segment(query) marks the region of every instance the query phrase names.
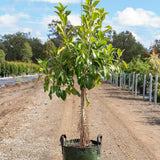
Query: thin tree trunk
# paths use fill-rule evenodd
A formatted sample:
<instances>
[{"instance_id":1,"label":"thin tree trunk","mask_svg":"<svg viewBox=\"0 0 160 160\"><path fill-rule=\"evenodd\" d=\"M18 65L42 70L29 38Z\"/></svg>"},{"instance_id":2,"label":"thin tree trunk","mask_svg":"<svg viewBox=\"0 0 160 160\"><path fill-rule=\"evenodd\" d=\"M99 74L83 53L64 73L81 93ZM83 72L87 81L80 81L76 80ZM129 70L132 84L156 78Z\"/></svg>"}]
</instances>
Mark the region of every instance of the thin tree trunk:
<instances>
[{"instance_id":1,"label":"thin tree trunk","mask_svg":"<svg viewBox=\"0 0 160 160\"><path fill-rule=\"evenodd\" d=\"M81 115L80 126L81 124L80 129L80 137L81 147L85 147L88 146L89 142L89 135L87 122L85 109L86 107L86 89L85 86L81 92Z\"/></svg>"}]
</instances>

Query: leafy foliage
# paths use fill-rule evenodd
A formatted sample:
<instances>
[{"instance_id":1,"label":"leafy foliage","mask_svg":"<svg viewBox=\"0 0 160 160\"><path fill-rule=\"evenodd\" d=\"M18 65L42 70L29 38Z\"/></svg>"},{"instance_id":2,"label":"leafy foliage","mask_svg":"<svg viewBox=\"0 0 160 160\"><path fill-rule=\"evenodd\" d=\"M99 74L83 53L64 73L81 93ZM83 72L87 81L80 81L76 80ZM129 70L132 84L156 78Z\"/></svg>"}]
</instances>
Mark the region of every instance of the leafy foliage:
<instances>
[{"instance_id":1,"label":"leafy foliage","mask_svg":"<svg viewBox=\"0 0 160 160\"><path fill-rule=\"evenodd\" d=\"M39 39L35 38L30 38L30 34L29 34L18 32L19 33L11 34L7 34L1 37L0 42L0 49L2 49L6 54L6 60L9 61L26 61L26 60L22 59L23 57L21 51L25 44L28 43L32 49L32 57L29 51L28 55L27 54L27 62L28 60L34 61L32 62L37 63L37 59L40 58L44 59L42 55L43 45Z\"/></svg>"},{"instance_id":2,"label":"leafy foliage","mask_svg":"<svg viewBox=\"0 0 160 160\"><path fill-rule=\"evenodd\" d=\"M38 63L37 60L38 59L40 58L43 59L43 45L39 39L35 38L31 39L28 40L28 41L32 49L32 53L33 55L31 59L32 62L34 63Z\"/></svg>"},{"instance_id":3,"label":"leafy foliage","mask_svg":"<svg viewBox=\"0 0 160 160\"><path fill-rule=\"evenodd\" d=\"M1 49L0 50L0 60L5 60L5 56L6 56L4 51Z\"/></svg>"},{"instance_id":4,"label":"leafy foliage","mask_svg":"<svg viewBox=\"0 0 160 160\"><path fill-rule=\"evenodd\" d=\"M140 54L138 57L134 58L133 59L128 65L127 69L125 70L127 73L131 73L135 72L137 75L139 73L144 74L148 74L152 71L151 70L150 71L151 67L149 63L146 59L142 59Z\"/></svg>"},{"instance_id":5,"label":"leafy foliage","mask_svg":"<svg viewBox=\"0 0 160 160\"><path fill-rule=\"evenodd\" d=\"M53 93L56 93L57 96L65 100L68 93L69 94L80 95L79 91L75 87L75 81L74 76L77 76L77 81L80 87L80 90L83 90L83 88L87 88L89 90L93 88L97 85L99 86L101 83L100 81L102 77L109 77L111 72L117 67L114 64L116 49L110 45L106 47L108 39L105 35L106 32L112 28L109 26L102 28L102 23L108 13L104 11L104 8L95 8L99 1L94 1L90 0L85 2L83 6L83 12L86 13L81 16L82 22L82 26L75 26L74 29L76 29L77 40L75 41L74 35L70 35L73 29L74 28L67 29L68 20L68 16L70 13L70 11L66 10L67 6L63 6L60 2L58 7L56 5L56 12L60 19L60 22L56 24L57 30L59 34L63 37L62 40L63 45L60 49L55 47L53 51L55 54L55 56L46 61L39 60L39 64L41 65L41 71L46 75L45 80L44 87L44 91L49 91L49 95L51 99ZM116 52L120 55L120 49Z\"/></svg>"},{"instance_id":6,"label":"leafy foliage","mask_svg":"<svg viewBox=\"0 0 160 160\"><path fill-rule=\"evenodd\" d=\"M86 0L83 6L83 13L85 13L81 15L82 26L76 26L73 28L67 29L68 16L72 12L66 10L67 6L63 6L60 2L58 7L57 5L55 13L59 16L60 22L56 26L57 31L62 37L62 45L58 48L55 47L53 50L54 56L47 60L38 60L41 67L40 71L41 71L45 74L44 83L44 90L49 92L50 99L54 93L63 100L65 100L67 96L71 94L81 96L81 114L80 129L81 127L80 135L80 139L81 147L85 147L89 143L87 123L85 113L85 107L89 105L88 97L86 91L91 89L95 87L96 85L100 86L101 82L99 81L103 78L110 78L110 72L117 69L115 68L118 67L114 65L114 61L118 66L119 63L119 59L115 62L115 58L116 54L121 57L122 50L117 50L113 48L111 44L107 46L107 42L109 39L104 35L112 28L109 26L101 27L105 17L108 13L104 11L104 8L96 8L100 0ZM73 34L70 34L74 28L77 36L76 39ZM79 88L75 88L75 79L77 81Z\"/></svg>"},{"instance_id":7,"label":"leafy foliage","mask_svg":"<svg viewBox=\"0 0 160 160\"><path fill-rule=\"evenodd\" d=\"M59 47L63 45L61 41L63 40L63 36L57 29L57 24L60 24L61 22L62 21L53 20L52 21L48 26L49 30L49 34L48 35L49 39L53 42L56 47ZM71 37L72 35L76 36L75 29L72 24L68 21L67 20L66 27L66 31L71 31L69 32L68 32L68 36ZM70 11L66 11L66 14L69 15L70 13Z\"/></svg>"},{"instance_id":8,"label":"leafy foliage","mask_svg":"<svg viewBox=\"0 0 160 160\"><path fill-rule=\"evenodd\" d=\"M9 61L11 62L7 61L0 61L0 76L3 77L9 75L16 75L14 76L20 75L24 73L28 74L29 73L33 73L37 71L38 69L39 71L39 66L35 64L29 63L17 62Z\"/></svg>"},{"instance_id":9,"label":"leafy foliage","mask_svg":"<svg viewBox=\"0 0 160 160\"><path fill-rule=\"evenodd\" d=\"M20 51L20 54L22 58L21 58L23 62L31 62L32 53L32 49L29 43L27 42L26 41L23 45L23 46Z\"/></svg>"},{"instance_id":10,"label":"leafy foliage","mask_svg":"<svg viewBox=\"0 0 160 160\"><path fill-rule=\"evenodd\" d=\"M141 43L140 45L140 43L136 41L135 37L133 36L131 32L127 31L126 32L122 32L118 34L114 31L112 36L111 34L110 36L112 39L111 44L112 42L113 47L120 48L122 50L124 50L122 57L123 60L128 63L135 57L139 55L137 54L141 54L142 57L145 57L145 54L143 52L144 48L143 47Z\"/></svg>"},{"instance_id":11,"label":"leafy foliage","mask_svg":"<svg viewBox=\"0 0 160 160\"><path fill-rule=\"evenodd\" d=\"M149 60L149 62L151 65L152 70L152 74L157 75L159 75L160 77L160 59L158 54L154 54L152 53L148 60Z\"/></svg>"},{"instance_id":12,"label":"leafy foliage","mask_svg":"<svg viewBox=\"0 0 160 160\"><path fill-rule=\"evenodd\" d=\"M49 58L53 56L53 51L55 46L53 42L50 40L51 41L47 41L44 45L43 50L43 59Z\"/></svg>"}]
</instances>

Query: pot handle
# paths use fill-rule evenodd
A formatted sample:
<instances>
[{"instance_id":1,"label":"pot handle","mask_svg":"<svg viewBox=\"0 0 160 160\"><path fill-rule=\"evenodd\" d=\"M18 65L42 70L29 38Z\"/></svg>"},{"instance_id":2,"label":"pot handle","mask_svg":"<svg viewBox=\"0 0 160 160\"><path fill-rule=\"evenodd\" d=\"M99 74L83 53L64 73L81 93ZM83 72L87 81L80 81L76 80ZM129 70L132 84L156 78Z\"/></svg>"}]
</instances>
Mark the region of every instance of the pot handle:
<instances>
[{"instance_id":1,"label":"pot handle","mask_svg":"<svg viewBox=\"0 0 160 160\"><path fill-rule=\"evenodd\" d=\"M66 140L66 138L67 138L65 134L63 135L61 135L60 140L62 148L62 153L63 155L63 151L64 139Z\"/></svg>"},{"instance_id":2,"label":"pot handle","mask_svg":"<svg viewBox=\"0 0 160 160\"><path fill-rule=\"evenodd\" d=\"M102 140L102 135L100 133L97 137L97 145L98 143L97 148L97 153L99 156L100 152L100 147Z\"/></svg>"}]
</instances>

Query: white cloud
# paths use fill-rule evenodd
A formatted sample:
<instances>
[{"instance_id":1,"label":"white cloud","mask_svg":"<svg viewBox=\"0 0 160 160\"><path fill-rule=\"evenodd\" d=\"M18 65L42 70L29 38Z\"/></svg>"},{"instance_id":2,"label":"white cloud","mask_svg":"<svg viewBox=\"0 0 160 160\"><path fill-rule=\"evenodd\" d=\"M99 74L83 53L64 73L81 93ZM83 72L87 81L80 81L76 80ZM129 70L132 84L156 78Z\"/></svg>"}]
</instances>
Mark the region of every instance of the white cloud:
<instances>
[{"instance_id":1,"label":"white cloud","mask_svg":"<svg viewBox=\"0 0 160 160\"><path fill-rule=\"evenodd\" d=\"M136 34L136 33L131 31L132 35L134 36L137 41L141 42L142 40L142 38Z\"/></svg>"},{"instance_id":2,"label":"white cloud","mask_svg":"<svg viewBox=\"0 0 160 160\"><path fill-rule=\"evenodd\" d=\"M31 32L29 33L33 32L33 29L27 27L22 27L21 29L17 29L22 31L21 32L27 33Z\"/></svg>"},{"instance_id":3,"label":"white cloud","mask_svg":"<svg viewBox=\"0 0 160 160\"><path fill-rule=\"evenodd\" d=\"M28 17L29 19L29 15L22 13L17 13L19 14L11 15L7 14L0 16L0 25L1 23L0 27L12 27L16 25L21 18L27 19Z\"/></svg>"},{"instance_id":4,"label":"white cloud","mask_svg":"<svg viewBox=\"0 0 160 160\"><path fill-rule=\"evenodd\" d=\"M6 27L17 23L18 20L17 17L11 15L5 14L7 15L0 16L0 21L1 27L4 26L2 27Z\"/></svg>"},{"instance_id":5,"label":"white cloud","mask_svg":"<svg viewBox=\"0 0 160 160\"><path fill-rule=\"evenodd\" d=\"M122 11L118 11L118 15L117 20L118 20L120 24L130 26L149 26L157 28L160 27L160 17L158 17L154 12L143 10L145 9L138 8L140 9L135 9L135 10L132 8L126 8L126 9Z\"/></svg>"},{"instance_id":6,"label":"white cloud","mask_svg":"<svg viewBox=\"0 0 160 160\"><path fill-rule=\"evenodd\" d=\"M60 2L64 4L65 3L80 3L80 0L57 0L59 1L55 0L31 0L29 1L36 2L43 2L56 3Z\"/></svg>"},{"instance_id":7,"label":"white cloud","mask_svg":"<svg viewBox=\"0 0 160 160\"><path fill-rule=\"evenodd\" d=\"M38 31L34 33L38 36L41 36L42 35L41 32Z\"/></svg>"},{"instance_id":8,"label":"white cloud","mask_svg":"<svg viewBox=\"0 0 160 160\"><path fill-rule=\"evenodd\" d=\"M160 35L157 35L155 38L159 40L160 39Z\"/></svg>"},{"instance_id":9,"label":"white cloud","mask_svg":"<svg viewBox=\"0 0 160 160\"><path fill-rule=\"evenodd\" d=\"M76 26L81 24L81 20L80 15L76 14L71 14L70 16L69 14L69 18L68 16L70 23L71 21L71 24Z\"/></svg>"}]
</instances>

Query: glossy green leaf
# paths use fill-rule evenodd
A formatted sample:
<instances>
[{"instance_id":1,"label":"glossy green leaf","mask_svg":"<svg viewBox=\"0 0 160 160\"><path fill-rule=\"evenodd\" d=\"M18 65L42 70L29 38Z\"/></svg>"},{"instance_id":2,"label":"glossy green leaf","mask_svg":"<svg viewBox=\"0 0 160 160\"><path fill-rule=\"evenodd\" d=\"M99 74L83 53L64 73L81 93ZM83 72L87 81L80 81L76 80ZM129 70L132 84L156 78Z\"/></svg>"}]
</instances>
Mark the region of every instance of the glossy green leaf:
<instances>
[{"instance_id":1,"label":"glossy green leaf","mask_svg":"<svg viewBox=\"0 0 160 160\"><path fill-rule=\"evenodd\" d=\"M87 10L88 12L89 10L89 6L87 5L82 5L83 9Z\"/></svg>"},{"instance_id":2,"label":"glossy green leaf","mask_svg":"<svg viewBox=\"0 0 160 160\"><path fill-rule=\"evenodd\" d=\"M59 54L64 50L67 48L65 46L59 49L58 50L57 54Z\"/></svg>"},{"instance_id":3,"label":"glossy green leaf","mask_svg":"<svg viewBox=\"0 0 160 160\"><path fill-rule=\"evenodd\" d=\"M61 24L59 23L57 23L57 30L65 37L64 31Z\"/></svg>"},{"instance_id":4,"label":"glossy green leaf","mask_svg":"<svg viewBox=\"0 0 160 160\"><path fill-rule=\"evenodd\" d=\"M96 7L100 1L98 0L94 1L94 3L92 5L92 7Z\"/></svg>"},{"instance_id":5,"label":"glossy green leaf","mask_svg":"<svg viewBox=\"0 0 160 160\"><path fill-rule=\"evenodd\" d=\"M86 96L86 105L89 106L90 102L88 98L88 93Z\"/></svg>"},{"instance_id":6,"label":"glossy green leaf","mask_svg":"<svg viewBox=\"0 0 160 160\"><path fill-rule=\"evenodd\" d=\"M71 11L69 10L68 9L65 13L67 16L70 15Z\"/></svg>"},{"instance_id":7,"label":"glossy green leaf","mask_svg":"<svg viewBox=\"0 0 160 160\"><path fill-rule=\"evenodd\" d=\"M63 101L65 101L67 96L66 90L65 92L64 89L61 93L61 97Z\"/></svg>"},{"instance_id":8,"label":"glossy green leaf","mask_svg":"<svg viewBox=\"0 0 160 160\"><path fill-rule=\"evenodd\" d=\"M88 73L85 77L85 82L86 88L91 89L93 86L93 77L89 74Z\"/></svg>"}]
</instances>

